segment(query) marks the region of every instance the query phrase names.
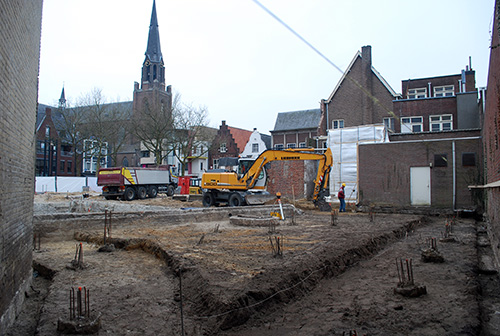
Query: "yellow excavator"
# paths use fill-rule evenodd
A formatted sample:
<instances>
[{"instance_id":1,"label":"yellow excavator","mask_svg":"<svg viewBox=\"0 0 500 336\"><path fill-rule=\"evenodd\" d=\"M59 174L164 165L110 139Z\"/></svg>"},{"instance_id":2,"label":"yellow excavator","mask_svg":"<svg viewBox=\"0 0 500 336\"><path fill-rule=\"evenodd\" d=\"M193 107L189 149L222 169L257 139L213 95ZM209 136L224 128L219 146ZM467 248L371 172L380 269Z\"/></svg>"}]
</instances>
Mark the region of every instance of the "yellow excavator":
<instances>
[{"instance_id":1,"label":"yellow excavator","mask_svg":"<svg viewBox=\"0 0 500 336\"><path fill-rule=\"evenodd\" d=\"M207 207L227 202L231 206L236 206L261 204L270 199L270 195L265 189L266 179L264 166L268 163L274 161L307 160L319 160L318 172L314 181L314 191L312 197L313 203L322 211L331 211L331 206L326 202L325 197L329 195L328 181L333 159L331 151L329 148L323 153L315 153L313 149L299 148L301 149L267 150L261 153L257 159L250 164L240 164L238 172L232 171L223 171L205 172L202 176L201 187L203 191L203 204Z\"/></svg>"}]
</instances>

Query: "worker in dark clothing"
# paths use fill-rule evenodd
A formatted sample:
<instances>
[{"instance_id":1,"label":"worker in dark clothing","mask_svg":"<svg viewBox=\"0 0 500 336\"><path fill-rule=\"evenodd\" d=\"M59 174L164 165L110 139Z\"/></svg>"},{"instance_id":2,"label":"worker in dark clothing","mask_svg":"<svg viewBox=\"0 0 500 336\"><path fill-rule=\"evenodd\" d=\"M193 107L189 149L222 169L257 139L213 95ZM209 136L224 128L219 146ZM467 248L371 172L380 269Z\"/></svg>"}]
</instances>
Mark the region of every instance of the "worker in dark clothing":
<instances>
[{"instance_id":1,"label":"worker in dark clothing","mask_svg":"<svg viewBox=\"0 0 500 336\"><path fill-rule=\"evenodd\" d=\"M338 192L338 196L340 203L340 207L339 212L343 212L347 211L345 209L345 183L342 183L341 187Z\"/></svg>"}]
</instances>

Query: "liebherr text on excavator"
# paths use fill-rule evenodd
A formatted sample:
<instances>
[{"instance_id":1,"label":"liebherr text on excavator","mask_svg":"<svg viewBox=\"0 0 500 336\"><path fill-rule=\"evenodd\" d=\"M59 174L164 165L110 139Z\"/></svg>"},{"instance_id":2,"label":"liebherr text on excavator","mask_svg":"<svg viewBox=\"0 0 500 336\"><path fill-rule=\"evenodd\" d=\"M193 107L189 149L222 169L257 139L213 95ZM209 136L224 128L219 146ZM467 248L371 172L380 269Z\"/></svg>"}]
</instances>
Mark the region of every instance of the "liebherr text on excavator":
<instances>
[{"instance_id":1,"label":"liebherr text on excavator","mask_svg":"<svg viewBox=\"0 0 500 336\"><path fill-rule=\"evenodd\" d=\"M245 166L240 166L240 172L229 171L223 172L205 172L202 177L201 187L203 190L203 204L206 206L218 205L219 203L226 202L231 206L238 206L248 204L263 204L262 199L270 199L265 195L270 195L265 190L265 183L258 183L258 181L264 179L263 174L265 170L264 166L268 163L273 161L306 160L319 160L318 172L314 181L314 191L312 197L313 203L322 211L331 211L331 206L326 202L325 197L329 195L328 181L333 159L331 151L329 148L323 153L315 153L313 149L302 149L268 150L264 151L246 170L242 171Z\"/></svg>"}]
</instances>

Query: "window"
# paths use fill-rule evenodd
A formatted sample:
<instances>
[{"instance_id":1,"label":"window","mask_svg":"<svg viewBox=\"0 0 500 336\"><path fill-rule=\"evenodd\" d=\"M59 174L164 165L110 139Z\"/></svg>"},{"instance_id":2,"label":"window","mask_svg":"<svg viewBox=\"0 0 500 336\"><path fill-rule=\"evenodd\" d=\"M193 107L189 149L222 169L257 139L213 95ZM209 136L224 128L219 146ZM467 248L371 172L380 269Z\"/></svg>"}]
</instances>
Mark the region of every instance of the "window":
<instances>
[{"instance_id":1,"label":"window","mask_svg":"<svg viewBox=\"0 0 500 336\"><path fill-rule=\"evenodd\" d=\"M219 159L214 159L213 162L213 169L217 169L218 167L218 165Z\"/></svg>"},{"instance_id":2,"label":"window","mask_svg":"<svg viewBox=\"0 0 500 336\"><path fill-rule=\"evenodd\" d=\"M383 123L387 130L394 132L395 130L395 118L389 117L385 117L387 118L383 118Z\"/></svg>"},{"instance_id":3,"label":"window","mask_svg":"<svg viewBox=\"0 0 500 336\"><path fill-rule=\"evenodd\" d=\"M42 141L38 140L36 144L36 152L40 154L44 153L45 145L46 144Z\"/></svg>"},{"instance_id":4,"label":"window","mask_svg":"<svg viewBox=\"0 0 500 336\"><path fill-rule=\"evenodd\" d=\"M282 144L275 144L275 149L279 150L283 150L284 149L284 145Z\"/></svg>"},{"instance_id":5,"label":"window","mask_svg":"<svg viewBox=\"0 0 500 336\"><path fill-rule=\"evenodd\" d=\"M448 115L431 115L429 119L430 119L430 130L434 132L451 130L453 129L452 122L452 115L450 114Z\"/></svg>"},{"instance_id":6,"label":"window","mask_svg":"<svg viewBox=\"0 0 500 336\"><path fill-rule=\"evenodd\" d=\"M476 166L476 154L474 153L462 153L462 165L465 166Z\"/></svg>"},{"instance_id":7,"label":"window","mask_svg":"<svg viewBox=\"0 0 500 336\"><path fill-rule=\"evenodd\" d=\"M150 157L150 151L146 150L142 151L141 152L141 157L145 158Z\"/></svg>"},{"instance_id":8,"label":"window","mask_svg":"<svg viewBox=\"0 0 500 336\"><path fill-rule=\"evenodd\" d=\"M447 167L448 160L447 159L447 154L435 154L434 157L434 166L437 167Z\"/></svg>"},{"instance_id":9,"label":"window","mask_svg":"<svg viewBox=\"0 0 500 336\"><path fill-rule=\"evenodd\" d=\"M338 119L340 120L333 120L332 123L332 127L333 129L337 129L344 128L344 120L342 119Z\"/></svg>"},{"instance_id":10,"label":"window","mask_svg":"<svg viewBox=\"0 0 500 336\"><path fill-rule=\"evenodd\" d=\"M448 86L444 86L434 87L434 96L437 97L443 97L454 96L454 86L452 85L446 85Z\"/></svg>"},{"instance_id":11,"label":"window","mask_svg":"<svg viewBox=\"0 0 500 336\"><path fill-rule=\"evenodd\" d=\"M204 167L203 169L203 162L200 162L200 171L203 171Z\"/></svg>"},{"instance_id":12,"label":"window","mask_svg":"<svg viewBox=\"0 0 500 336\"><path fill-rule=\"evenodd\" d=\"M59 169L60 167L60 172L63 173L65 172L65 161L61 160L60 162L60 166Z\"/></svg>"},{"instance_id":13,"label":"window","mask_svg":"<svg viewBox=\"0 0 500 336\"><path fill-rule=\"evenodd\" d=\"M423 132L423 118L421 117L403 117L405 118L401 118L401 133Z\"/></svg>"},{"instance_id":14,"label":"window","mask_svg":"<svg viewBox=\"0 0 500 336\"><path fill-rule=\"evenodd\" d=\"M50 137L50 127L48 126L46 126L45 132L45 136L48 137Z\"/></svg>"},{"instance_id":15,"label":"window","mask_svg":"<svg viewBox=\"0 0 500 336\"><path fill-rule=\"evenodd\" d=\"M287 143L287 149L291 149L296 148L296 143Z\"/></svg>"},{"instance_id":16,"label":"window","mask_svg":"<svg viewBox=\"0 0 500 336\"><path fill-rule=\"evenodd\" d=\"M299 148L307 148L307 147L305 142L301 142L300 144L299 142Z\"/></svg>"},{"instance_id":17,"label":"window","mask_svg":"<svg viewBox=\"0 0 500 336\"><path fill-rule=\"evenodd\" d=\"M67 173L72 173L72 161L68 161L67 164Z\"/></svg>"},{"instance_id":18,"label":"window","mask_svg":"<svg viewBox=\"0 0 500 336\"><path fill-rule=\"evenodd\" d=\"M252 144L252 153L258 153L259 151L259 144Z\"/></svg>"},{"instance_id":19,"label":"window","mask_svg":"<svg viewBox=\"0 0 500 336\"><path fill-rule=\"evenodd\" d=\"M219 151L222 153L228 152L227 151L226 143L222 143L221 142Z\"/></svg>"},{"instance_id":20,"label":"window","mask_svg":"<svg viewBox=\"0 0 500 336\"><path fill-rule=\"evenodd\" d=\"M414 89L408 89L408 99L412 99L425 98L427 97L427 89L425 88L418 88Z\"/></svg>"}]
</instances>

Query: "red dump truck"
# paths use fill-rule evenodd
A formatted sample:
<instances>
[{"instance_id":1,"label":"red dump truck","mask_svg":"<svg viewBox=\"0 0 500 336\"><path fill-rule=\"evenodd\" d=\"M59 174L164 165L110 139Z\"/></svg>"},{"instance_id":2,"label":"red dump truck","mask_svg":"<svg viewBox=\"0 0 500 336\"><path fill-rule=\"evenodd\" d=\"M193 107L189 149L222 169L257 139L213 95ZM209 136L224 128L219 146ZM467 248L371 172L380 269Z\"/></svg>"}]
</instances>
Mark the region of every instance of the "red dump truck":
<instances>
[{"instance_id":1,"label":"red dump truck","mask_svg":"<svg viewBox=\"0 0 500 336\"><path fill-rule=\"evenodd\" d=\"M145 168L115 167L113 168L101 168L98 172L97 181L97 185L102 187L102 194L107 200L120 198L124 200L130 201L135 199L154 198L160 193L165 193L171 197L178 185L178 179L173 168L169 169L167 167L153 168Z\"/></svg>"}]
</instances>

